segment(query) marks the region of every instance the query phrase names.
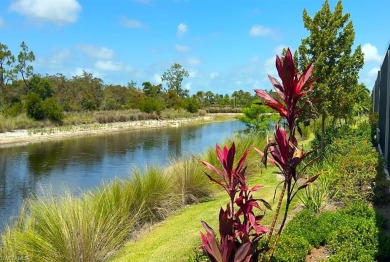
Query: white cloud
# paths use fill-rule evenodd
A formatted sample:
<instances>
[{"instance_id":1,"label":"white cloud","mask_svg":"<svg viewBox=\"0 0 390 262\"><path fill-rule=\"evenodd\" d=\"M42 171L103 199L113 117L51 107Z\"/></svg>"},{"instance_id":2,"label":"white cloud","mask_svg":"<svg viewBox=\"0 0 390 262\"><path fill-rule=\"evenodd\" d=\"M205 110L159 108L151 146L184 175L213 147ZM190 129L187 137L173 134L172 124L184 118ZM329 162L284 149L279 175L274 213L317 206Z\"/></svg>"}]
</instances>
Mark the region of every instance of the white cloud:
<instances>
[{"instance_id":1,"label":"white cloud","mask_svg":"<svg viewBox=\"0 0 390 262\"><path fill-rule=\"evenodd\" d=\"M194 70L191 70L187 73L189 73L189 78L194 78L198 75L198 71Z\"/></svg>"},{"instance_id":2,"label":"white cloud","mask_svg":"<svg viewBox=\"0 0 390 262\"><path fill-rule=\"evenodd\" d=\"M62 49L60 50L56 50L49 59L49 63L59 65L61 65L68 61L72 57L72 53L70 49Z\"/></svg>"},{"instance_id":3,"label":"white cloud","mask_svg":"<svg viewBox=\"0 0 390 262\"><path fill-rule=\"evenodd\" d=\"M187 63L190 65L199 65L201 62L201 60L197 58L193 57L189 57L187 60Z\"/></svg>"},{"instance_id":4,"label":"white cloud","mask_svg":"<svg viewBox=\"0 0 390 262\"><path fill-rule=\"evenodd\" d=\"M118 63L114 63L111 61L105 61L99 60L95 62L95 68L102 71L118 71L122 70L123 67L122 64Z\"/></svg>"},{"instance_id":5,"label":"white cloud","mask_svg":"<svg viewBox=\"0 0 390 262\"><path fill-rule=\"evenodd\" d=\"M78 45L77 48L78 49L86 55L92 58L103 59L110 59L114 57L115 52L111 49L105 47L101 47L85 44L80 44L82 45Z\"/></svg>"},{"instance_id":6,"label":"white cloud","mask_svg":"<svg viewBox=\"0 0 390 262\"><path fill-rule=\"evenodd\" d=\"M184 85L184 89L186 90L190 90L192 86L192 83L187 83Z\"/></svg>"},{"instance_id":7,"label":"white cloud","mask_svg":"<svg viewBox=\"0 0 390 262\"><path fill-rule=\"evenodd\" d=\"M190 51L191 49L190 47L183 45L177 45L179 44L175 45L176 52L177 51L182 53Z\"/></svg>"},{"instance_id":8,"label":"white cloud","mask_svg":"<svg viewBox=\"0 0 390 262\"><path fill-rule=\"evenodd\" d=\"M153 76L153 80L154 84L161 84L162 83L161 78L162 77L158 74L154 74Z\"/></svg>"},{"instance_id":9,"label":"white cloud","mask_svg":"<svg viewBox=\"0 0 390 262\"><path fill-rule=\"evenodd\" d=\"M377 67L373 68L366 74L371 78L377 77L378 73L378 71L381 69Z\"/></svg>"},{"instance_id":10,"label":"white cloud","mask_svg":"<svg viewBox=\"0 0 390 262\"><path fill-rule=\"evenodd\" d=\"M379 55L378 56L378 51L376 47L369 43L367 43L362 46L362 50L364 54L364 56L365 62L374 61L379 63L382 62L383 58Z\"/></svg>"},{"instance_id":11,"label":"white cloud","mask_svg":"<svg viewBox=\"0 0 390 262\"><path fill-rule=\"evenodd\" d=\"M211 72L209 76L211 79L214 79L218 77L219 76L219 72Z\"/></svg>"},{"instance_id":12,"label":"white cloud","mask_svg":"<svg viewBox=\"0 0 390 262\"><path fill-rule=\"evenodd\" d=\"M180 23L177 28L177 33L178 37L183 37L188 30L188 26L186 24L182 23Z\"/></svg>"},{"instance_id":13,"label":"white cloud","mask_svg":"<svg viewBox=\"0 0 390 262\"><path fill-rule=\"evenodd\" d=\"M130 28L146 28L147 26L148 25L144 24L138 20L134 19L127 18L123 16L120 18L123 26Z\"/></svg>"},{"instance_id":14,"label":"white cloud","mask_svg":"<svg viewBox=\"0 0 390 262\"><path fill-rule=\"evenodd\" d=\"M255 25L250 29L249 34L251 36L255 36L253 37L262 36L270 35L272 32L272 30L261 25Z\"/></svg>"},{"instance_id":15,"label":"white cloud","mask_svg":"<svg viewBox=\"0 0 390 262\"><path fill-rule=\"evenodd\" d=\"M60 25L68 23L75 23L82 8L77 0L17 0L13 0L10 6L10 10L30 18L47 21L53 22Z\"/></svg>"}]
</instances>

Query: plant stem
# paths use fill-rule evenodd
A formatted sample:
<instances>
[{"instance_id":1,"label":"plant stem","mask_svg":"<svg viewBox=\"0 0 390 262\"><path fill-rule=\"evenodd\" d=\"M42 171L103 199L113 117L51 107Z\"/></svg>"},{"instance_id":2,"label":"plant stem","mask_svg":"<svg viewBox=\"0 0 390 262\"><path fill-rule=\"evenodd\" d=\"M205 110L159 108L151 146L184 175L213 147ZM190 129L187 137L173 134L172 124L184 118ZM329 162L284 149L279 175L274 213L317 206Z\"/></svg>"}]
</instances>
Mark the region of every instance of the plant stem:
<instances>
[{"instance_id":1,"label":"plant stem","mask_svg":"<svg viewBox=\"0 0 390 262\"><path fill-rule=\"evenodd\" d=\"M290 204L292 199L291 200L290 183L288 187L288 189L287 196L288 194L286 205L282 222L280 226L274 243L270 251L269 257L269 261L271 261L273 255L279 240L286 221L289 209Z\"/></svg>"},{"instance_id":2,"label":"plant stem","mask_svg":"<svg viewBox=\"0 0 390 262\"><path fill-rule=\"evenodd\" d=\"M268 248L276 223L280 210L283 200L286 189L286 184L284 181L283 186L283 188L279 196L279 198L276 210L272 222L270 229L266 237L266 243L265 247ZM261 256L260 261L261 262L264 260L264 255L266 252L267 251L263 252Z\"/></svg>"}]
</instances>

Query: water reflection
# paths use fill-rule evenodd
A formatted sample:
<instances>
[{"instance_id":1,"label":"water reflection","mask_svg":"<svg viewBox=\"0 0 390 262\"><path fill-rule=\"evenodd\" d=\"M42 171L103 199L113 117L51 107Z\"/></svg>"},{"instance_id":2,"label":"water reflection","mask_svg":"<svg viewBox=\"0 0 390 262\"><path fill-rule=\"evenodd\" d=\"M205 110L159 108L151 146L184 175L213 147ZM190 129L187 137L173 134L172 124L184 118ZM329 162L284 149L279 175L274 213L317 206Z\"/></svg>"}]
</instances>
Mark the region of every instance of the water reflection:
<instances>
[{"instance_id":1,"label":"water reflection","mask_svg":"<svg viewBox=\"0 0 390 262\"><path fill-rule=\"evenodd\" d=\"M230 137L235 133L245 129L244 125L236 121L178 128L172 128L145 130L117 133L101 136L89 136L81 138L33 144L17 147L0 149L0 232L4 222L8 222L11 216L16 216L23 199L29 196L41 196L42 189L46 192L50 190L55 194L60 194L65 186L74 194L96 187L104 181L109 181L116 177L127 177L134 165L141 169L147 165L166 165L172 157L187 156L193 153L200 153L209 147L213 147L217 143L221 143L225 138Z\"/></svg>"}]
</instances>

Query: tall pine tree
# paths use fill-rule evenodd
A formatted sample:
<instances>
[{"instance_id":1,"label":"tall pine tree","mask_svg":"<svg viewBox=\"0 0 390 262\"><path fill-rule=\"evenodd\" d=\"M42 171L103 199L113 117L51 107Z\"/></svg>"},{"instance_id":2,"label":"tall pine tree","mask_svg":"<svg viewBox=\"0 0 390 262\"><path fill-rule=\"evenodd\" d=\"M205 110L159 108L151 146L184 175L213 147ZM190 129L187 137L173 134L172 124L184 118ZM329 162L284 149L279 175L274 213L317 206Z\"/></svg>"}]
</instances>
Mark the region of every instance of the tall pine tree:
<instances>
[{"instance_id":1,"label":"tall pine tree","mask_svg":"<svg viewBox=\"0 0 390 262\"><path fill-rule=\"evenodd\" d=\"M334 122L339 119L346 119L351 116L355 90L358 85L358 74L364 63L364 57L360 45L352 52L352 47L354 43L355 33L352 21L349 21L350 17L349 13L343 14L342 0L339 0L333 12L331 11L328 0L326 0L321 9L311 18L305 8L303 15L304 26L310 33L309 37L302 39L301 45L298 50L298 62L300 68L305 68L311 60L315 63L313 75L318 79L311 97L317 100L314 106L321 117L322 125L322 134L324 134L325 126L325 121L328 117L332 117ZM324 150L323 138L320 147Z\"/></svg>"}]
</instances>

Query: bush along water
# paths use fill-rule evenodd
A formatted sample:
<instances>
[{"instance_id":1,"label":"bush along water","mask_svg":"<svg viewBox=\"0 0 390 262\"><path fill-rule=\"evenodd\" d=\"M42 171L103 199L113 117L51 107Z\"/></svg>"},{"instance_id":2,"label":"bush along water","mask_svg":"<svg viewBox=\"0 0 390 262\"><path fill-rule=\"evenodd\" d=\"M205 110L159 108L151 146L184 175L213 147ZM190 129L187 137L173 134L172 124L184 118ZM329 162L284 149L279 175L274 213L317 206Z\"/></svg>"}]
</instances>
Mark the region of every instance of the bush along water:
<instances>
[{"instance_id":1,"label":"bush along water","mask_svg":"<svg viewBox=\"0 0 390 262\"><path fill-rule=\"evenodd\" d=\"M269 230L259 224L265 213L255 214L254 209L261 209L259 202L269 208L269 204L260 199L254 199L251 193L258 190L261 186L248 187L245 178L245 168L246 152L233 170L233 165L235 153L234 144L230 149L217 147L218 158L223 168L220 170L206 162L202 162L206 167L215 173L217 178L207 174L210 180L222 186L229 196L230 201L225 210L221 208L219 218L219 242L214 232L206 223L202 222L207 234L201 233L203 247L205 252L212 261L254 261L271 259L287 219L289 208L298 191L305 188L310 184L315 181L318 175L304 178L297 168L311 152L305 153L299 148L295 132L301 133L297 124L301 111L314 101L304 102L302 98L306 96L308 92L312 91L312 85L315 80L311 76L314 65L310 64L303 74L298 74L290 49L288 49L285 58L276 57L276 67L282 83L270 76L269 77L278 98L275 98L265 91L255 90L256 94L262 99L264 104L278 113L286 124L287 130L279 125L275 126L275 138L263 150L255 149L262 157L262 161L266 167L268 161L278 168L280 173L284 178L275 213ZM284 211L280 225L271 244L272 238L284 198L285 202ZM265 240L263 246L258 244L265 235ZM303 181L300 185L297 181Z\"/></svg>"}]
</instances>

